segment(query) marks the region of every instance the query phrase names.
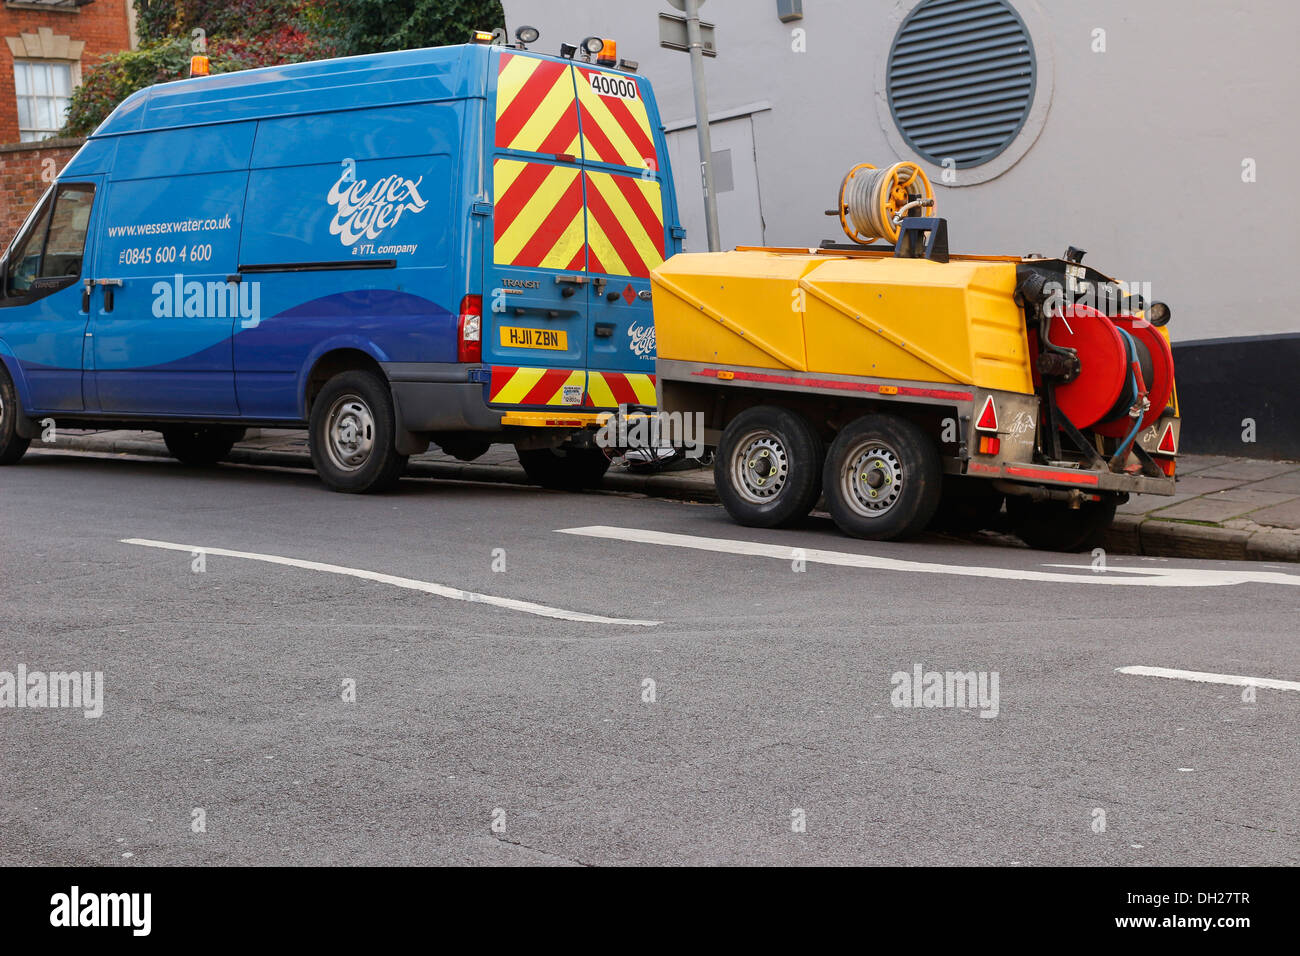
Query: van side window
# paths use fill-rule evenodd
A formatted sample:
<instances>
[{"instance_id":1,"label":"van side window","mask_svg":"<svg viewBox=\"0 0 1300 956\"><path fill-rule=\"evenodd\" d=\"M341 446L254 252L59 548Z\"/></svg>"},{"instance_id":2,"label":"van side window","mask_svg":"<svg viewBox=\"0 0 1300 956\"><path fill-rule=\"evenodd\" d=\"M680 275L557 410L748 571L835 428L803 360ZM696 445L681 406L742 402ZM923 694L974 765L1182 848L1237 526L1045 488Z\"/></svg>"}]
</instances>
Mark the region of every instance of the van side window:
<instances>
[{"instance_id":1,"label":"van side window","mask_svg":"<svg viewBox=\"0 0 1300 956\"><path fill-rule=\"evenodd\" d=\"M78 278L81 274L83 257L94 194L94 185L85 183L61 185L56 198L39 275L43 278Z\"/></svg>"},{"instance_id":2,"label":"van side window","mask_svg":"<svg viewBox=\"0 0 1300 956\"><path fill-rule=\"evenodd\" d=\"M40 261L48 229L51 198L48 192L37 210L28 220L25 227L11 246L4 281L5 296L24 296L29 292L32 282L38 277L40 270Z\"/></svg>"}]
</instances>

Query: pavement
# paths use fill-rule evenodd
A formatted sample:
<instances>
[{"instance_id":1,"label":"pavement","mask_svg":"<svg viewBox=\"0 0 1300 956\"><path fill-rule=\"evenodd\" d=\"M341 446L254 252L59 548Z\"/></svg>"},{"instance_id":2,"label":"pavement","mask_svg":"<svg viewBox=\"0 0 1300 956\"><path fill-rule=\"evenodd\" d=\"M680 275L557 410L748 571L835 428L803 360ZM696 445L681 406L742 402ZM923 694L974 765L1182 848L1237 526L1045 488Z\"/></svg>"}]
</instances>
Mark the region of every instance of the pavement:
<instances>
[{"instance_id":1,"label":"pavement","mask_svg":"<svg viewBox=\"0 0 1300 956\"><path fill-rule=\"evenodd\" d=\"M894 544L845 538L824 517L787 532L740 528L714 503L620 494L563 494L512 483L409 478L382 496L334 495L305 470L232 464L201 470L156 458L38 449L0 476L0 672L69 670L102 674L103 716L89 719L76 709L0 708L0 865L515 864L1300 865L1300 803L1294 744L1300 732L1299 569L1253 562L1110 556L1101 569L1086 555L1057 555L938 537ZM902 694L916 672L969 672L991 691L983 702Z\"/></svg>"},{"instance_id":2,"label":"pavement","mask_svg":"<svg viewBox=\"0 0 1300 956\"><path fill-rule=\"evenodd\" d=\"M1108 553L1165 557L1194 557L1300 563L1300 462L1254 460L1246 458L1189 455L1179 458L1177 493L1173 496L1136 495L1121 508L1104 544ZM499 445L474 462L462 462L436 449L411 458L408 475L517 484L528 484L511 446ZM610 490L701 502L717 501L710 467L642 475L616 464L607 476L605 487ZM288 467L310 467L306 431L260 429L235 446L231 462ZM52 448L119 454L169 457L160 435L154 432L59 430ZM976 534L985 543L1015 547L1021 544L1001 528Z\"/></svg>"}]
</instances>

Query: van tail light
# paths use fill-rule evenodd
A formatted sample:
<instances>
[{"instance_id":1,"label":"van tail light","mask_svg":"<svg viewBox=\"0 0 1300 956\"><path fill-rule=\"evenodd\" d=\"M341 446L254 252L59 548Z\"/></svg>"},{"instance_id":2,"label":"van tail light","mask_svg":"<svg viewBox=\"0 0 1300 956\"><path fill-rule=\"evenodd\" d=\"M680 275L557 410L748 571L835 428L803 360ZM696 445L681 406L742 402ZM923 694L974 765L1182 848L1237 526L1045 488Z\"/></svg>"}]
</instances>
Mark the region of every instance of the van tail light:
<instances>
[{"instance_id":1,"label":"van tail light","mask_svg":"<svg viewBox=\"0 0 1300 956\"><path fill-rule=\"evenodd\" d=\"M477 295L467 295L462 299L458 325L458 344L457 361L463 363L476 363L482 361L482 297Z\"/></svg>"}]
</instances>

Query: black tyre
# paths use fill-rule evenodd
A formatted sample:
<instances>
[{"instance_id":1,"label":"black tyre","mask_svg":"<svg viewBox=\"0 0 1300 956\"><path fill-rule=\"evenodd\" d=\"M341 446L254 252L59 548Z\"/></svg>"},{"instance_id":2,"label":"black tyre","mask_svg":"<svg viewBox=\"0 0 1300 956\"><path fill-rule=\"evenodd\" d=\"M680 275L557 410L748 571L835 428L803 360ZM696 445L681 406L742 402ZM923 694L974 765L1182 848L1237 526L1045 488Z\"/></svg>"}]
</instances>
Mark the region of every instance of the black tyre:
<instances>
[{"instance_id":1,"label":"black tyre","mask_svg":"<svg viewBox=\"0 0 1300 956\"><path fill-rule=\"evenodd\" d=\"M744 526L768 528L787 526L805 519L821 495L821 468L824 455L824 443L804 417L790 410L773 406L760 406L742 411L726 426L714 462L715 485L719 497L733 520Z\"/></svg>"},{"instance_id":2,"label":"black tyre","mask_svg":"<svg viewBox=\"0 0 1300 956\"><path fill-rule=\"evenodd\" d=\"M988 529L996 529L1005 524L1001 513L1005 495L995 489L990 481L966 476L943 475L940 504L928 526L928 530L958 534L966 534Z\"/></svg>"},{"instance_id":3,"label":"black tyre","mask_svg":"<svg viewBox=\"0 0 1300 956\"><path fill-rule=\"evenodd\" d=\"M395 486L405 470L407 458L396 451L394 403L387 382L370 371L354 370L337 374L327 382L316 398L311 411L309 436L312 462L323 483L332 490L347 493L367 493L387 490Z\"/></svg>"},{"instance_id":4,"label":"black tyre","mask_svg":"<svg viewBox=\"0 0 1300 956\"><path fill-rule=\"evenodd\" d=\"M839 432L826 459L823 481L827 505L839 529L852 536L877 540L890 540L907 537L925 529L938 509L942 486L942 469L938 451L930 437L911 421L887 414L869 414L851 423Z\"/></svg>"},{"instance_id":5,"label":"black tyre","mask_svg":"<svg viewBox=\"0 0 1300 956\"><path fill-rule=\"evenodd\" d=\"M185 426L166 429L162 434L169 453L184 464L198 467L209 466L225 459L229 454L234 444L243 437L245 430L241 428L218 426Z\"/></svg>"},{"instance_id":6,"label":"black tyre","mask_svg":"<svg viewBox=\"0 0 1300 956\"><path fill-rule=\"evenodd\" d=\"M19 436L17 432L17 424L21 411L16 390L5 368L0 363L0 466L15 464L23 457L30 444L30 440Z\"/></svg>"},{"instance_id":7,"label":"black tyre","mask_svg":"<svg viewBox=\"0 0 1300 956\"><path fill-rule=\"evenodd\" d=\"M1114 498L1105 498L1096 502L1084 502L1076 509L1070 507L1068 502L1060 501L1035 502L1027 497L1012 495L1007 498L1007 510L1013 532L1031 547L1039 550L1077 553L1099 547L1115 515L1117 502Z\"/></svg>"},{"instance_id":8,"label":"black tyre","mask_svg":"<svg viewBox=\"0 0 1300 956\"><path fill-rule=\"evenodd\" d=\"M561 448L516 449L520 463L531 481L549 489L575 491L599 487L611 462L601 448Z\"/></svg>"}]
</instances>

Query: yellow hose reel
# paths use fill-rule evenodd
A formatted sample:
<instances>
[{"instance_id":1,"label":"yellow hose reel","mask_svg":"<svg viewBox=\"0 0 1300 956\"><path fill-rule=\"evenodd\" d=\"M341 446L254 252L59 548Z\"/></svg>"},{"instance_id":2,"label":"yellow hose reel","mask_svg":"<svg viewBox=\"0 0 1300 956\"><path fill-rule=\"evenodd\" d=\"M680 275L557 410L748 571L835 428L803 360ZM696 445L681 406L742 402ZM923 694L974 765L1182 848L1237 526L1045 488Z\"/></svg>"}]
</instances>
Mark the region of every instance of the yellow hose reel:
<instances>
[{"instance_id":1,"label":"yellow hose reel","mask_svg":"<svg viewBox=\"0 0 1300 956\"><path fill-rule=\"evenodd\" d=\"M913 162L900 162L882 170L865 163L855 166L847 173L840 188L838 211L841 225L846 235L855 242L864 245L883 239L894 245L898 240L901 220L905 216L922 214L924 210L933 210L934 202L932 186L924 171Z\"/></svg>"}]
</instances>

